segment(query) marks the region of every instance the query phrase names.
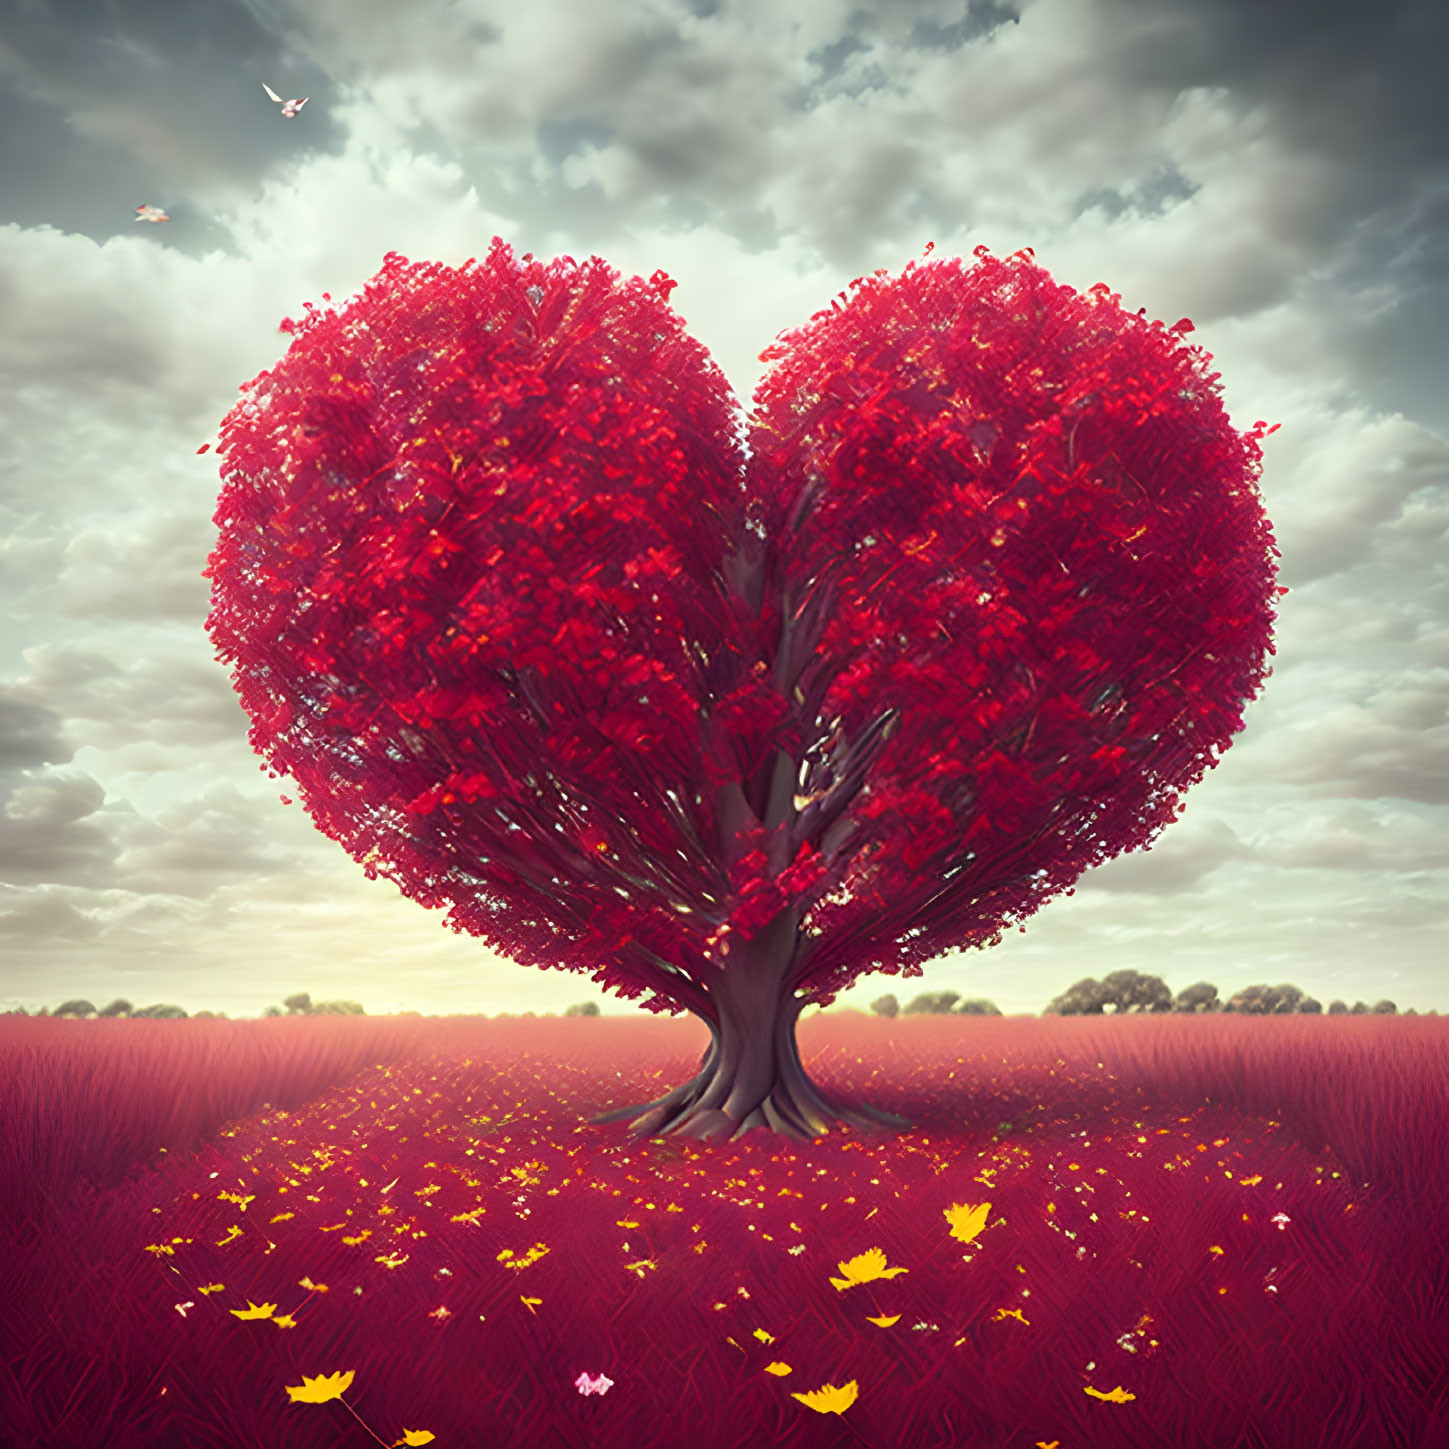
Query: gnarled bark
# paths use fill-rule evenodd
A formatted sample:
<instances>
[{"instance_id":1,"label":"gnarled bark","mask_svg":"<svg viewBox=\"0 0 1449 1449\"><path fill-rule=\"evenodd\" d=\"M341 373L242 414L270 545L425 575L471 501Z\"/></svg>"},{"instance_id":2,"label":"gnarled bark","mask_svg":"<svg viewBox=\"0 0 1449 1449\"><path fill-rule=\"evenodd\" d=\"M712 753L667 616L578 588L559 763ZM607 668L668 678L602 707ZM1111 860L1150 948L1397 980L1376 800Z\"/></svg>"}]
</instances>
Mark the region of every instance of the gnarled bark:
<instances>
[{"instance_id":1,"label":"gnarled bark","mask_svg":"<svg viewBox=\"0 0 1449 1449\"><path fill-rule=\"evenodd\" d=\"M695 1077L652 1102L613 1110L589 1120L598 1126L630 1118L629 1133L635 1137L739 1138L760 1128L800 1142L824 1135L839 1122L871 1132L911 1127L907 1120L864 1104L844 1105L814 1085L803 1070L794 1034L803 1001L784 990L783 982L796 939L795 913L788 910L731 952L725 967L707 988L716 1019L705 1018L712 1040Z\"/></svg>"}]
</instances>

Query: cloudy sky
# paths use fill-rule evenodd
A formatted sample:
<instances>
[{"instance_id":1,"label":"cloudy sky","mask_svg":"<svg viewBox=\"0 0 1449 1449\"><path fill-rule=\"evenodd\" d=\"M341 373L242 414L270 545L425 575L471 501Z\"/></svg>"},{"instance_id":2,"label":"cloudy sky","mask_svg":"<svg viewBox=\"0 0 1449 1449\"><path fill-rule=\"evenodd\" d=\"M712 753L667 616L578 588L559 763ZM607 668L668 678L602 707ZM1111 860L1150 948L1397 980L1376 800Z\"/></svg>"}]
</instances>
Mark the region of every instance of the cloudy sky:
<instances>
[{"instance_id":1,"label":"cloudy sky","mask_svg":"<svg viewBox=\"0 0 1449 1449\"><path fill-rule=\"evenodd\" d=\"M670 300L746 399L761 374L760 349L864 272L987 245L1000 257L1027 245L1056 279L1083 290L1099 280L1164 322L1188 315L1219 370L1235 426L1271 421L1261 487L1283 556L1275 670L1230 751L1151 850L1110 861L992 951L942 958L917 982L865 976L839 1004L946 987L1032 1013L1076 979L1126 966L1221 989L1291 981L1315 996L1449 1010L1444 959L1449 919L1449 396L1449 12L1433 0L1022 0L1014 6L947 0L415 0L23 0L0 17L0 1006L125 998L251 1015L294 990L359 999L369 1011L557 1011L581 999L632 1014L585 977L516 967L363 872L259 771L241 708L204 632L218 471L208 443L239 388L286 348L276 324L325 291L345 298L378 269L387 250L459 265L501 235L520 253L601 255L628 273L665 269L679 284ZM286 121L261 86L310 102ZM140 203L163 207L168 223L136 222Z\"/></svg>"}]
</instances>

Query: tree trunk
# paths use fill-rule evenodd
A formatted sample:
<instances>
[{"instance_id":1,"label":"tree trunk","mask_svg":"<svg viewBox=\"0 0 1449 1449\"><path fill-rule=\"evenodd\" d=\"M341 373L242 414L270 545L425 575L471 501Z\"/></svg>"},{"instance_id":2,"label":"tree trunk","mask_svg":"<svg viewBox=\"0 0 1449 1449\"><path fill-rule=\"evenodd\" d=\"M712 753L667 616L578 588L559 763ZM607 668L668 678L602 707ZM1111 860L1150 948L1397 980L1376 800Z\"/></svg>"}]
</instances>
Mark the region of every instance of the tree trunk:
<instances>
[{"instance_id":1,"label":"tree trunk","mask_svg":"<svg viewBox=\"0 0 1449 1449\"><path fill-rule=\"evenodd\" d=\"M867 1105L851 1106L839 1103L820 1091L806 1076L798 1054L794 1029L803 1003L782 985L797 940L795 911L785 911L748 942L737 944L707 989L717 1020L705 1019L713 1037L696 1077L653 1102L617 1109L590 1119L597 1126L630 1118L629 1133L635 1137L739 1138L759 1128L799 1142L827 1134L833 1121L868 1131L909 1128L909 1121Z\"/></svg>"}]
</instances>

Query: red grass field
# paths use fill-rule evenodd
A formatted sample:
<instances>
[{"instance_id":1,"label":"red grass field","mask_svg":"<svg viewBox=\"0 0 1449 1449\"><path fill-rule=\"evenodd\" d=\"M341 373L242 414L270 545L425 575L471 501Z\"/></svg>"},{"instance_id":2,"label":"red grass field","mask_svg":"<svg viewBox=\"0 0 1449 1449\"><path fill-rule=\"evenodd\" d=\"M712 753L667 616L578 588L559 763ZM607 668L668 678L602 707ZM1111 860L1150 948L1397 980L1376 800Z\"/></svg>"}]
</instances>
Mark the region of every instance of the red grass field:
<instances>
[{"instance_id":1,"label":"red grass field","mask_svg":"<svg viewBox=\"0 0 1449 1449\"><path fill-rule=\"evenodd\" d=\"M626 1141L623 1126L585 1126L587 1116L655 1096L694 1072L709 1038L693 1019L314 1018L255 1021L0 1019L1 1444L59 1449L309 1449L386 1444L633 1449L1010 1446L1068 1449L1442 1449L1449 1444L1449 1019L1385 1017L874 1018L842 1011L801 1024L802 1059L825 1090L889 1108L916 1124L897 1138L838 1133L807 1145Z\"/></svg>"}]
</instances>

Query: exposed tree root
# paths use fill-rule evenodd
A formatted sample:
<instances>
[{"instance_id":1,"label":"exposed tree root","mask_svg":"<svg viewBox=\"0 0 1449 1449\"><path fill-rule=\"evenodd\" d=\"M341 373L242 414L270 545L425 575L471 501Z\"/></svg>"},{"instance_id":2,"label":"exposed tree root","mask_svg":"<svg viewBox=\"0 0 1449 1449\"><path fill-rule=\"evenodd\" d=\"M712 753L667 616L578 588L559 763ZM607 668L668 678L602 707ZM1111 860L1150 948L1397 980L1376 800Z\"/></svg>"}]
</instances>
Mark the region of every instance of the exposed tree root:
<instances>
[{"instance_id":1,"label":"exposed tree root","mask_svg":"<svg viewBox=\"0 0 1449 1449\"><path fill-rule=\"evenodd\" d=\"M794 1013L781 1012L773 1039L762 1050L754 1042L725 1042L711 1023L712 1041L697 1076L654 1101L607 1112L588 1120L598 1126L630 1118L629 1135L635 1139L666 1136L737 1140L754 1130L763 1130L793 1141L809 1141L827 1134L833 1125L842 1124L867 1132L908 1129L910 1121L866 1104L846 1105L818 1089L803 1072L794 1041Z\"/></svg>"}]
</instances>

